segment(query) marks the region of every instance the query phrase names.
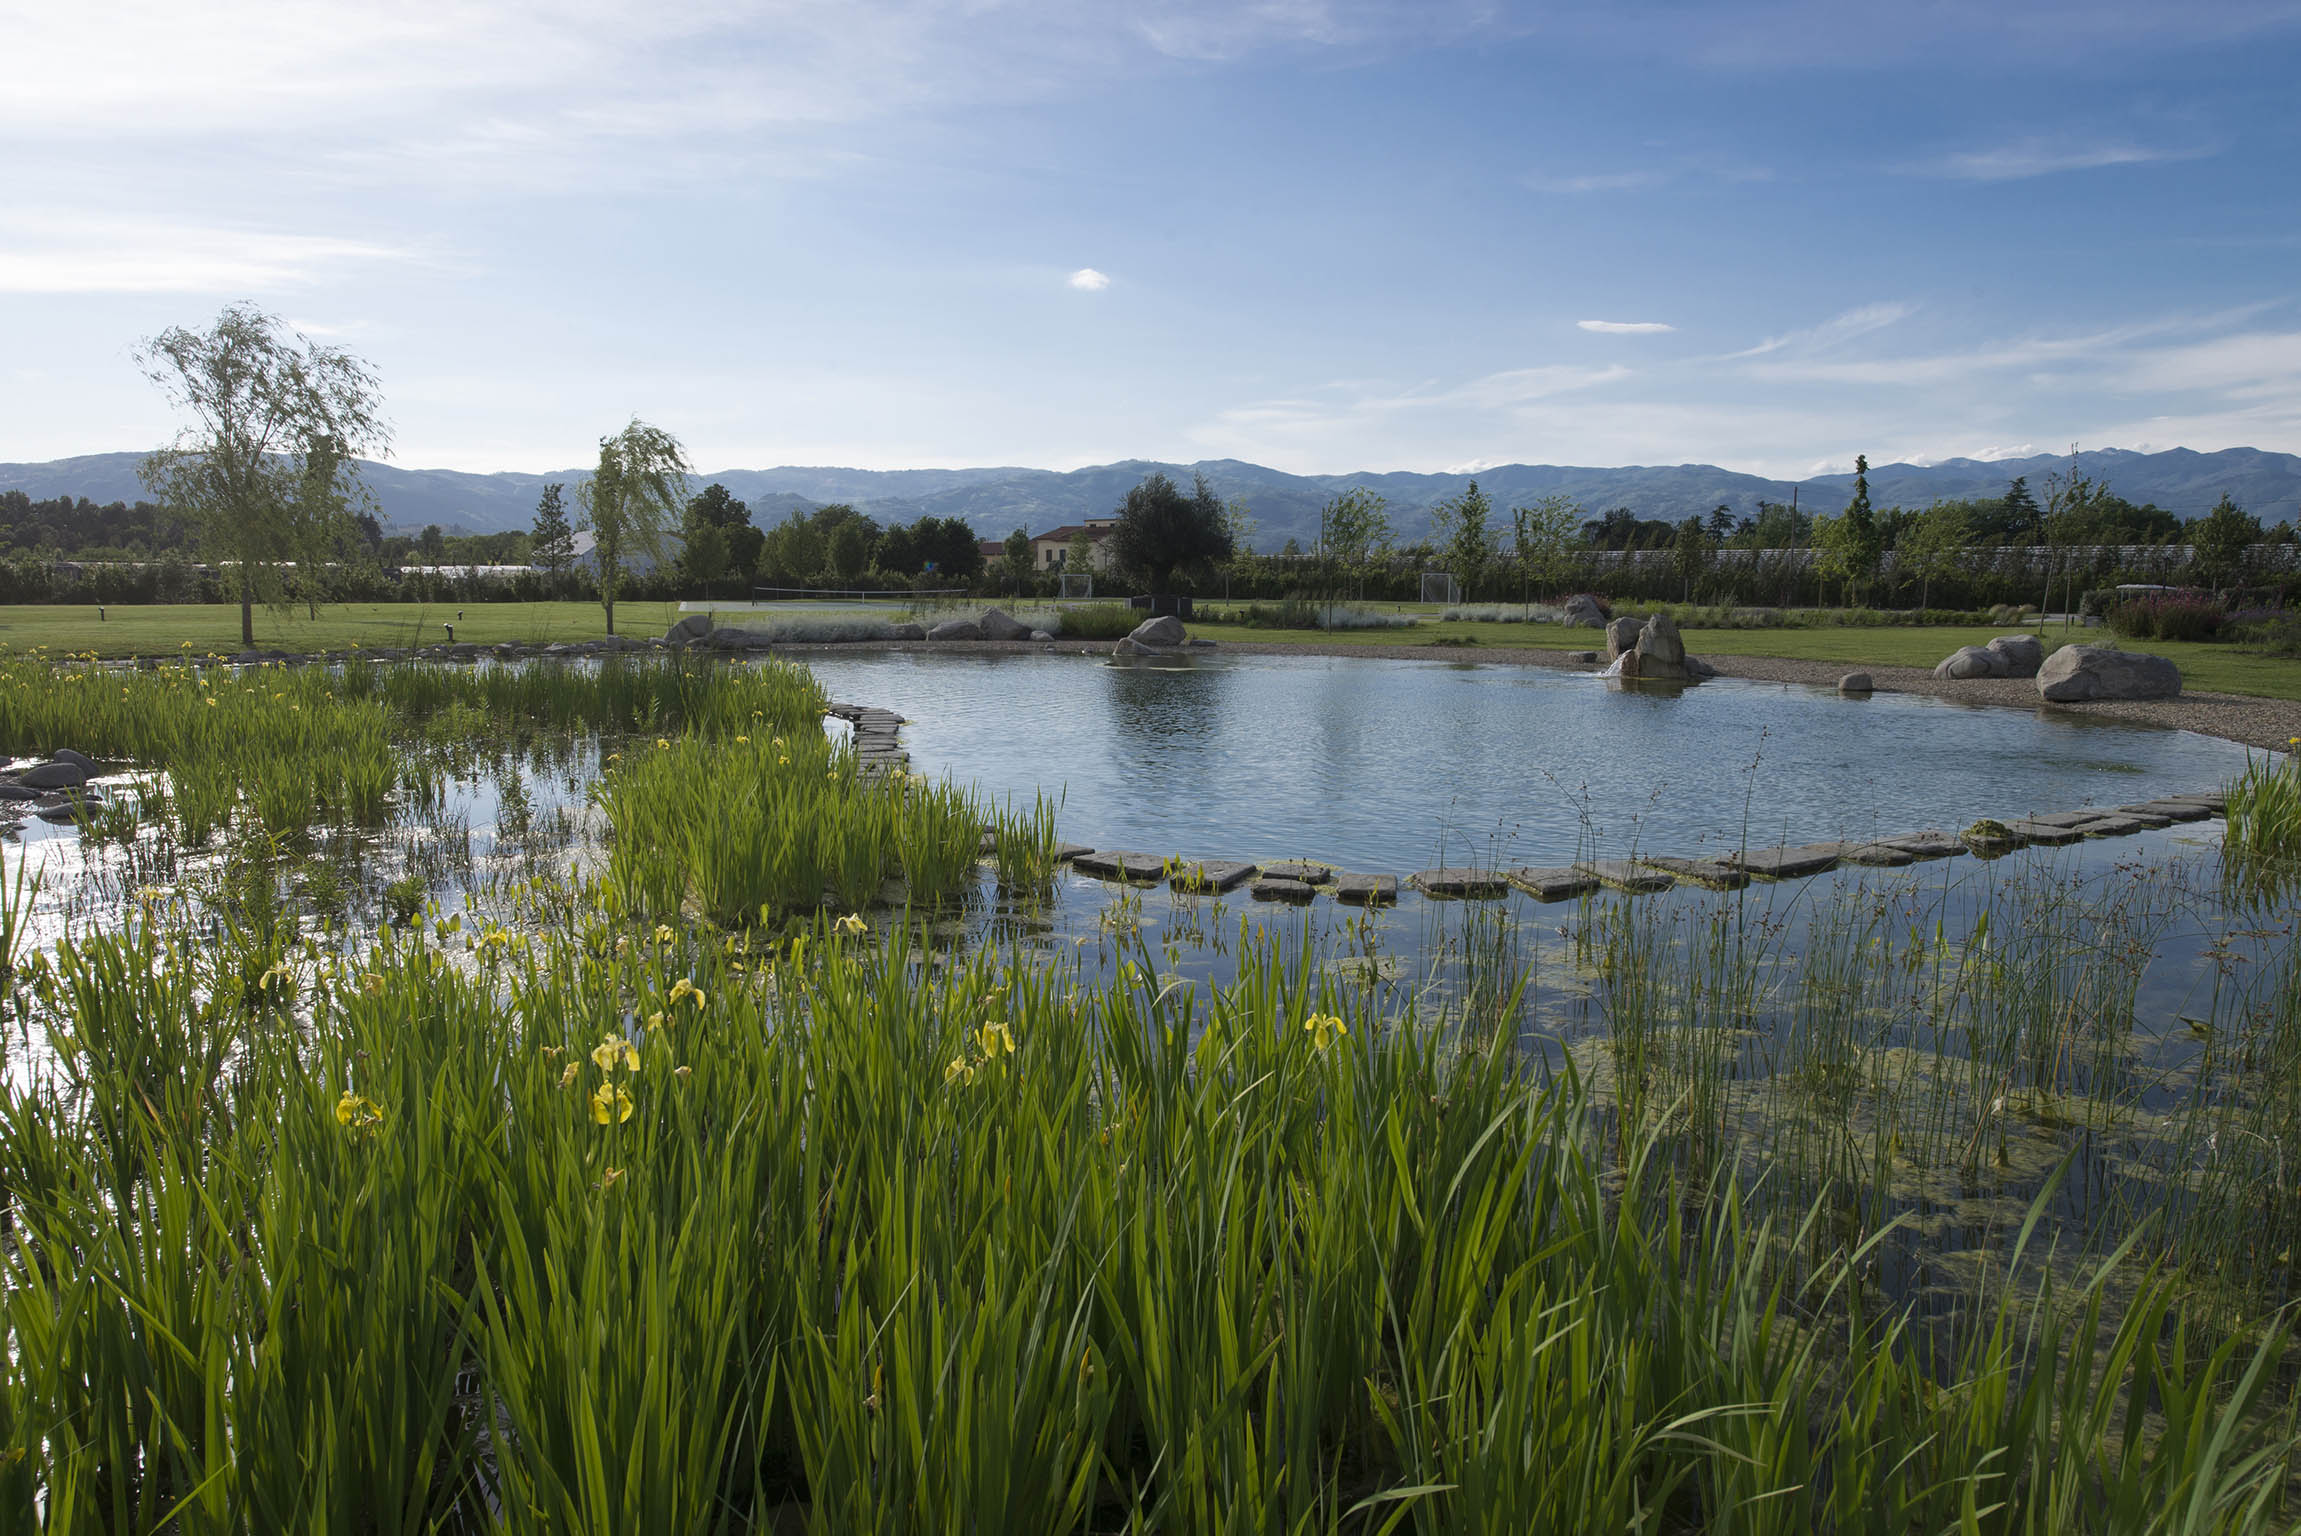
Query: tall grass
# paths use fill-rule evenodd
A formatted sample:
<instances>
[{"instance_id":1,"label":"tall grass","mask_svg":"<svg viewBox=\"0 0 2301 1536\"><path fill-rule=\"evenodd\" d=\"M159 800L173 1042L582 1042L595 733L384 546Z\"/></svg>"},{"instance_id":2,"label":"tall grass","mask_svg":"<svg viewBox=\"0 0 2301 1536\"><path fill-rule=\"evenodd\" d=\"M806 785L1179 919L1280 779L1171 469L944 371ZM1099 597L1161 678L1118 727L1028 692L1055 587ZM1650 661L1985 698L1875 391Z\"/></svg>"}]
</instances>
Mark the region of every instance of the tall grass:
<instances>
[{"instance_id":1,"label":"tall grass","mask_svg":"<svg viewBox=\"0 0 2301 1536\"><path fill-rule=\"evenodd\" d=\"M1147 951L1110 983L990 951L934 962L909 943L866 950L830 927L766 952L613 925L576 900L536 932L416 930L338 961L302 959L247 1001L220 1005L210 957L163 916L60 948L17 1003L59 1068L0 1100L0 1155L16 1240L0 1252L0 1500L18 1526L119 1530L1004 1530L1983 1532L2274 1530L2295 1431L2276 1371L2284 1333L2208 1335L2181 1321L2178 1290L2123 1254L2064 1296L2013 1285L2020 1252L1935 1323L1880 1303L1868 1279L1883 1233L1758 1217L1731 1176L1690 1189L1644 1135L1608 1154L1577 1079L1535 1072L1511 1049L1357 1011L1275 947L1250 947L1234 984L1204 992L1160 981Z\"/></svg>"},{"instance_id":2,"label":"tall grass","mask_svg":"<svg viewBox=\"0 0 2301 1536\"><path fill-rule=\"evenodd\" d=\"M2245 771L2227 787L2226 825L2222 846L2225 860L2240 876L2294 879L2301 876L2301 739L2294 740L2285 754L2269 754L2259 759L2249 758Z\"/></svg>"}]
</instances>

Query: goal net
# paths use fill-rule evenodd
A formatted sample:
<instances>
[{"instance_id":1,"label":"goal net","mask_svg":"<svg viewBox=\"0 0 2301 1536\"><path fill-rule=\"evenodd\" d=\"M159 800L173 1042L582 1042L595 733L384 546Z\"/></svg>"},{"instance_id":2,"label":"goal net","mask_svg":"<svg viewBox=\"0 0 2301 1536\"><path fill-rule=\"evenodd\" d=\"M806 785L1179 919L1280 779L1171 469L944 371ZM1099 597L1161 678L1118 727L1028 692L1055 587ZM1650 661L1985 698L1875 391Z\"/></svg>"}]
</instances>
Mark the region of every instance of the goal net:
<instances>
[{"instance_id":1,"label":"goal net","mask_svg":"<svg viewBox=\"0 0 2301 1536\"><path fill-rule=\"evenodd\" d=\"M1059 577L1058 598L1065 600L1080 600L1091 599L1093 595L1092 573L1076 573L1064 572Z\"/></svg>"},{"instance_id":2,"label":"goal net","mask_svg":"<svg viewBox=\"0 0 2301 1536\"><path fill-rule=\"evenodd\" d=\"M1424 572L1421 576L1421 601L1427 604L1431 603L1452 605L1460 602L1460 589L1452 575L1444 572Z\"/></svg>"}]
</instances>

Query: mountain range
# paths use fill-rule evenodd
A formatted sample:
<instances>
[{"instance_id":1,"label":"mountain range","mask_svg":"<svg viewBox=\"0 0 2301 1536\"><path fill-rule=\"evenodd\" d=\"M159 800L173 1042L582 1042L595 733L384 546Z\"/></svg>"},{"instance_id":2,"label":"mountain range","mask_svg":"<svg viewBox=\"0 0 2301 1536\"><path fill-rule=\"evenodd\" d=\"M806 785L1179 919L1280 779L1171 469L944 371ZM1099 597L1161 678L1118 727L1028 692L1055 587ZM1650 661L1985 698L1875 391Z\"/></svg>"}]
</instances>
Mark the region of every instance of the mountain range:
<instances>
[{"instance_id":1,"label":"mountain range","mask_svg":"<svg viewBox=\"0 0 2301 1536\"><path fill-rule=\"evenodd\" d=\"M1386 496L1397 536L1410 541L1428 530L1430 509L1475 478L1501 511L1554 493L1577 501L1593 515L1622 506L1642 518L1676 521L1726 505L1737 515L1754 515L1761 499L1834 513L1850 495L1851 473L1779 481L1700 464L1606 468L1508 464L1462 474L1379 472L1305 476L1231 459L1178 464L1133 460L1067 471L1012 467L881 471L820 467L732 469L697 475L695 484L723 483L765 527L796 511L843 500L885 523L956 515L990 538L1020 526L1034 533L1113 512L1129 489L1152 472L1165 472L1185 486L1201 472L1219 495L1244 501L1255 519L1254 543L1265 551L1316 539L1318 507L1340 491L1362 486ZM2293 520L2301 503L2301 456L2240 447L2215 452L2099 450L2074 455L1876 466L1868 474L1874 506L1921 506L1939 498L1995 497L2018 475L2042 498L2047 475L2078 469L2135 504L2151 503L2185 518L2202 515L2224 494L2268 523ZM362 463L386 526L407 533L435 523L452 533L526 529L545 483L582 481L585 471L471 473ZM147 494L135 477L141 454L115 453L0 466L0 491L132 502Z\"/></svg>"}]
</instances>

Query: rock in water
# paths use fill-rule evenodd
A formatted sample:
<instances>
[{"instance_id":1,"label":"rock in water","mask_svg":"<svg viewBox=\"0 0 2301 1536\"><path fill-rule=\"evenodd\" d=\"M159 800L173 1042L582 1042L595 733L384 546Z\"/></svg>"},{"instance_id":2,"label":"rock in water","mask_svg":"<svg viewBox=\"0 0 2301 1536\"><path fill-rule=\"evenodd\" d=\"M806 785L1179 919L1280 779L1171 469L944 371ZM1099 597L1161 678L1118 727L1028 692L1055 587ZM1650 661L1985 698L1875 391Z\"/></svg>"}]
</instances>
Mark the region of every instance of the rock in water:
<instances>
[{"instance_id":1,"label":"rock in water","mask_svg":"<svg viewBox=\"0 0 2301 1536\"><path fill-rule=\"evenodd\" d=\"M994 607L986 611L979 621L983 637L993 641L1017 641L1029 638L1031 630L1002 609Z\"/></svg>"},{"instance_id":2,"label":"rock in water","mask_svg":"<svg viewBox=\"0 0 2301 1536\"><path fill-rule=\"evenodd\" d=\"M1134 629L1127 638L1139 646L1162 647L1179 647L1186 642L1187 636L1182 622L1175 615L1161 615L1145 621Z\"/></svg>"},{"instance_id":3,"label":"rock in water","mask_svg":"<svg viewBox=\"0 0 2301 1536\"><path fill-rule=\"evenodd\" d=\"M1962 647L1938 664L1934 670L1936 677L1957 680L1997 677L2004 674L1999 670L2004 663L2004 657L1983 647L1967 646Z\"/></svg>"},{"instance_id":4,"label":"rock in water","mask_svg":"<svg viewBox=\"0 0 2301 1536\"><path fill-rule=\"evenodd\" d=\"M1615 619L1606 626L1607 645L1605 658L1609 663L1621 656L1635 650L1642 631L1642 624L1635 617L1625 616Z\"/></svg>"},{"instance_id":5,"label":"rock in water","mask_svg":"<svg viewBox=\"0 0 2301 1536\"><path fill-rule=\"evenodd\" d=\"M1636 641L1637 675L1643 679L1669 681L1686 678L1686 652L1673 621L1665 615L1658 614L1646 621Z\"/></svg>"},{"instance_id":6,"label":"rock in water","mask_svg":"<svg viewBox=\"0 0 2301 1536\"><path fill-rule=\"evenodd\" d=\"M1993 675L2015 678L2035 677L2044 659L2043 641L2036 635L2024 633L1993 638L1983 649L2000 658L2001 669Z\"/></svg>"},{"instance_id":7,"label":"rock in water","mask_svg":"<svg viewBox=\"0 0 2301 1536\"><path fill-rule=\"evenodd\" d=\"M1838 691L1843 695L1867 695L1873 693L1873 681L1871 675L1864 672L1855 672L1844 675L1838 682Z\"/></svg>"},{"instance_id":8,"label":"rock in water","mask_svg":"<svg viewBox=\"0 0 2301 1536\"><path fill-rule=\"evenodd\" d=\"M2178 667L2166 658L2103 646L2069 645L2048 656L2036 676L2038 692L2046 702L2073 702L2090 700L2171 698L2180 695L2182 684Z\"/></svg>"},{"instance_id":9,"label":"rock in water","mask_svg":"<svg viewBox=\"0 0 2301 1536\"><path fill-rule=\"evenodd\" d=\"M88 777L87 771L76 764L60 761L51 761L36 764L19 775L18 782L25 788L35 790L51 790L77 788L86 784Z\"/></svg>"},{"instance_id":10,"label":"rock in water","mask_svg":"<svg viewBox=\"0 0 2301 1536\"><path fill-rule=\"evenodd\" d=\"M926 632L925 638L931 641L976 641L984 638L984 632L976 621L968 619L953 619L936 625Z\"/></svg>"}]
</instances>

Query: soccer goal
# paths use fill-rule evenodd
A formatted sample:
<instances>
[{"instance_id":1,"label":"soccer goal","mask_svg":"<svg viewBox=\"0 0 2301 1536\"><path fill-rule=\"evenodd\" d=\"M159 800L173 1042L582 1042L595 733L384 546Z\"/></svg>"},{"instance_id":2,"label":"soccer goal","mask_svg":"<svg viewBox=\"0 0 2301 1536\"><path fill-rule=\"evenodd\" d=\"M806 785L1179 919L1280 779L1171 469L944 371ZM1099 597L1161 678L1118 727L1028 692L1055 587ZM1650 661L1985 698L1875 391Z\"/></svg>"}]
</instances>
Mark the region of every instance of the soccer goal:
<instances>
[{"instance_id":1,"label":"soccer goal","mask_svg":"<svg viewBox=\"0 0 2301 1536\"><path fill-rule=\"evenodd\" d=\"M1059 575L1058 598L1062 600L1087 600L1093 597L1093 583L1091 573L1078 573L1064 572Z\"/></svg>"},{"instance_id":2,"label":"soccer goal","mask_svg":"<svg viewBox=\"0 0 2301 1536\"><path fill-rule=\"evenodd\" d=\"M1454 605L1460 602L1460 588L1451 573L1425 571L1421 576L1421 601L1426 604Z\"/></svg>"}]
</instances>

